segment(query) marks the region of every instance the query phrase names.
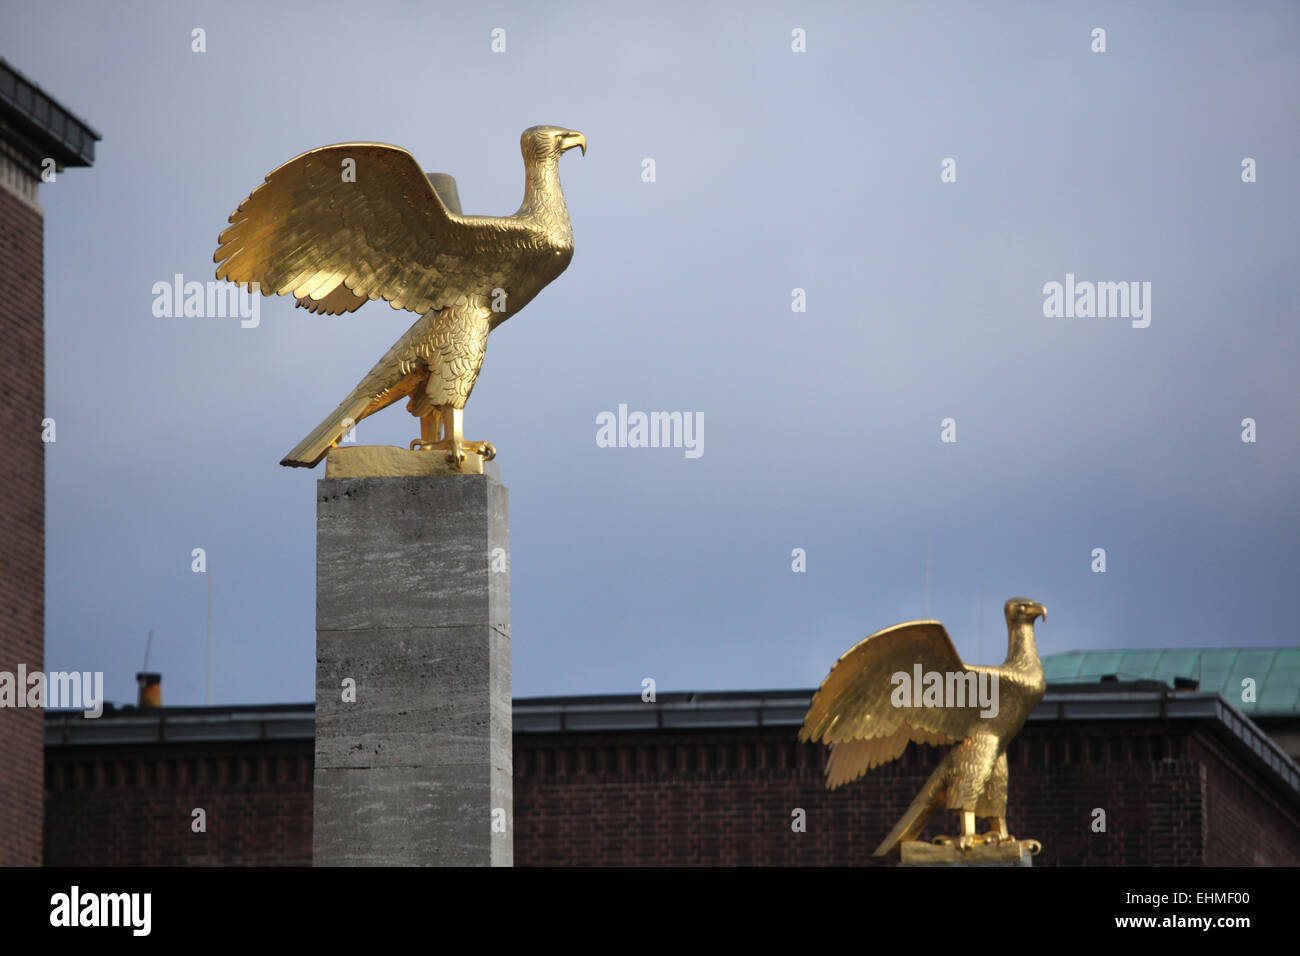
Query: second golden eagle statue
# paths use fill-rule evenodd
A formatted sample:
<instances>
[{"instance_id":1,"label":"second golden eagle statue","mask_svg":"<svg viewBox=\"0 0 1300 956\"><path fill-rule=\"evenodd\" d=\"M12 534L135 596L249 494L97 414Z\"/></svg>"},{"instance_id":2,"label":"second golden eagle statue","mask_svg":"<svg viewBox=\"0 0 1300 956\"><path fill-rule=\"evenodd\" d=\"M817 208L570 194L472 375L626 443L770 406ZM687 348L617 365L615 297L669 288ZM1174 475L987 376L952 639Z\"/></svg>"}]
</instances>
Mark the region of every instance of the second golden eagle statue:
<instances>
[{"instance_id":1,"label":"second golden eagle statue","mask_svg":"<svg viewBox=\"0 0 1300 956\"><path fill-rule=\"evenodd\" d=\"M496 455L490 442L467 441L462 434L463 410L482 366L489 332L521 309L568 266L573 253L573 233L558 174L560 155L575 146L587 151L584 134L560 127L536 125L520 137L525 169L524 199L516 214L504 217L462 216L455 182L450 176L424 173L407 150L379 143L349 143L311 149L274 170L231 216L214 255L217 278L243 284L257 283L262 294L290 294L312 312L351 313L369 300L383 299L420 317L329 416L280 462L283 466L315 466L355 423L405 397L408 410L421 420L421 436L411 448L444 452L453 471L462 470L470 452L480 463Z\"/></svg>"},{"instance_id":2,"label":"second golden eagle statue","mask_svg":"<svg viewBox=\"0 0 1300 956\"><path fill-rule=\"evenodd\" d=\"M900 757L909 743L952 746L902 817L874 852L877 857L917 854L917 862L959 860L980 846L1007 849L1020 859L1020 843L1006 831L1008 771L1006 748L1045 694L1045 679L1036 644L1033 622L1047 613L1041 603L1013 597L1004 606L1009 645L1006 660L1001 666L965 665L942 624L937 621L914 621L891 627L865 638L840 657L815 694L798 736L802 741L822 741L832 746L825 771L830 790L861 778L868 770ZM915 843L931 813L947 808L960 816L960 836L935 838L944 851ZM984 835L976 832L975 817L989 818L993 829ZM1021 841L1029 854L1041 850L1036 841Z\"/></svg>"}]
</instances>

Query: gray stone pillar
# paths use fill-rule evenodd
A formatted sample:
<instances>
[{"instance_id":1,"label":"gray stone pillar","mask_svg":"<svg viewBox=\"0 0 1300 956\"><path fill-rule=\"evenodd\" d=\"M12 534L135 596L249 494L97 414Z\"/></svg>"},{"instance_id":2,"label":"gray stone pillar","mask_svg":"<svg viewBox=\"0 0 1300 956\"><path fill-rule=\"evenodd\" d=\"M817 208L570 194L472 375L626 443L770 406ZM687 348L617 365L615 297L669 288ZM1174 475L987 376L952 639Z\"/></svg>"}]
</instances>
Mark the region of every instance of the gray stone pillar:
<instances>
[{"instance_id":1,"label":"gray stone pillar","mask_svg":"<svg viewBox=\"0 0 1300 956\"><path fill-rule=\"evenodd\" d=\"M508 516L508 492L496 474L380 478L330 478L318 480L316 741L313 834L313 865L513 865L512 722ZM345 701L347 680L355 681L355 702Z\"/></svg>"}]
</instances>

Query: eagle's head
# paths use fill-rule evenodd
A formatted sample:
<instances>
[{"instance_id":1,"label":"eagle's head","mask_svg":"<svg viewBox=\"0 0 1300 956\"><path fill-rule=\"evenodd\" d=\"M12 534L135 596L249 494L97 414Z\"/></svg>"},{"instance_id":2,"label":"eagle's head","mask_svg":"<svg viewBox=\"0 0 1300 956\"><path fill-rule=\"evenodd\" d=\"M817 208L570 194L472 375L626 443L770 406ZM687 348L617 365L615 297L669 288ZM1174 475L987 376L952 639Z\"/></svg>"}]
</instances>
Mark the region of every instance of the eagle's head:
<instances>
[{"instance_id":1,"label":"eagle's head","mask_svg":"<svg viewBox=\"0 0 1300 956\"><path fill-rule=\"evenodd\" d=\"M1045 619L1046 609L1039 603L1026 598L1016 597L1010 599L1005 603L1004 612L1009 627L1025 623L1031 624L1038 618Z\"/></svg>"},{"instance_id":2,"label":"eagle's head","mask_svg":"<svg viewBox=\"0 0 1300 956\"><path fill-rule=\"evenodd\" d=\"M521 137L521 147L525 161L530 164L551 162L556 161L566 150L579 146L585 156L586 144L585 136L579 132L556 126L534 126L524 131Z\"/></svg>"}]
</instances>

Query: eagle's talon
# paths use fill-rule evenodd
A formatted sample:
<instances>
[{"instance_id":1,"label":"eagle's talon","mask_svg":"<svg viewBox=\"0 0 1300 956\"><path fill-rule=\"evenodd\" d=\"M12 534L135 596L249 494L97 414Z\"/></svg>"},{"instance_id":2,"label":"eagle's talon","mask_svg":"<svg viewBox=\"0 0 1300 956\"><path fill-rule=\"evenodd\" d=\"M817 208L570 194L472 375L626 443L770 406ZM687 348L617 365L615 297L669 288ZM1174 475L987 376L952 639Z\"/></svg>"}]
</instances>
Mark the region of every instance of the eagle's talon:
<instances>
[{"instance_id":1,"label":"eagle's talon","mask_svg":"<svg viewBox=\"0 0 1300 956\"><path fill-rule=\"evenodd\" d=\"M445 451L447 461L458 468L464 465L468 457L467 451L472 451L484 461L490 460L496 456L495 446L488 442L475 442L439 440L435 441L419 438L410 441L410 450L415 451Z\"/></svg>"},{"instance_id":2,"label":"eagle's talon","mask_svg":"<svg viewBox=\"0 0 1300 956\"><path fill-rule=\"evenodd\" d=\"M961 852L968 852L972 847L976 839L973 835L963 835L956 837L943 835L935 836L932 842L936 845L945 846L956 846Z\"/></svg>"},{"instance_id":3,"label":"eagle's talon","mask_svg":"<svg viewBox=\"0 0 1300 956\"><path fill-rule=\"evenodd\" d=\"M983 834L971 833L954 837L952 836L941 835L934 837L932 842L936 845L947 846L955 846L963 852L968 852L976 846L983 845L997 846L1002 843L1014 841L1014 837L1004 836L995 830Z\"/></svg>"}]
</instances>

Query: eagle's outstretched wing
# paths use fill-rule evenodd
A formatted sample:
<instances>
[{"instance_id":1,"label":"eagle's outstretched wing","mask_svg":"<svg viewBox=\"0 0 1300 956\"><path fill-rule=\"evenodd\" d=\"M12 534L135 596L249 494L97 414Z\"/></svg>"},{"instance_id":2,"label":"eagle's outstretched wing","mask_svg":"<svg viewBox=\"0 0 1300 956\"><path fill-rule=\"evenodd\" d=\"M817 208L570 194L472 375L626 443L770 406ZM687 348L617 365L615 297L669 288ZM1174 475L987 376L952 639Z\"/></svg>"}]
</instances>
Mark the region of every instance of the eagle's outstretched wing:
<instances>
[{"instance_id":1,"label":"eagle's outstretched wing","mask_svg":"<svg viewBox=\"0 0 1300 956\"><path fill-rule=\"evenodd\" d=\"M354 294L345 284L340 284L331 292L322 296L318 291L316 299L308 294L297 299L296 306L318 314L341 314L353 312L370 300L367 296ZM462 216L462 210L459 199L458 188L454 178L450 174L436 173L425 173L427 178L447 210L455 216Z\"/></svg>"},{"instance_id":2,"label":"eagle's outstretched wing","mask_svg":"<svg viewBox=\"0 0 1300 956\"><path fill-rule=\"evenodd\" d=\"M259 282L262 294L289 294L316 304L314 311L353 311L365 301L384 298L395 308L421 313L439 310L468 295L491 295L493 289L507 287L515 257L510 254L536 242L525 223L513 218L463 216L449 210L410 152L398 147L374 143L346 143L309 150L274 170L231 216L214 257L217 278L240 283Z\"/></svg>"},{"instance_id":3,"label":"eagle's outstretched wing","mask_svg":"<svg viewBox=\"0 0 1300 956\"><path fill-rule=\"evenodd\" d=\"M827 768L827 786L832 789L856 779L874 767L900 757L909 742L939 745L960 742L979 719L979 706L974 700L964 708L947 707L895 706L893 674L903 672L913 679L915 665L920 664L922 672L957 673L972 670L961 661L943 625L936 621L916 621L896 625L866 637L841 656L816 692L799 734L799 740L823 741L833 746Z\"/></svg>"}]
</instances>

